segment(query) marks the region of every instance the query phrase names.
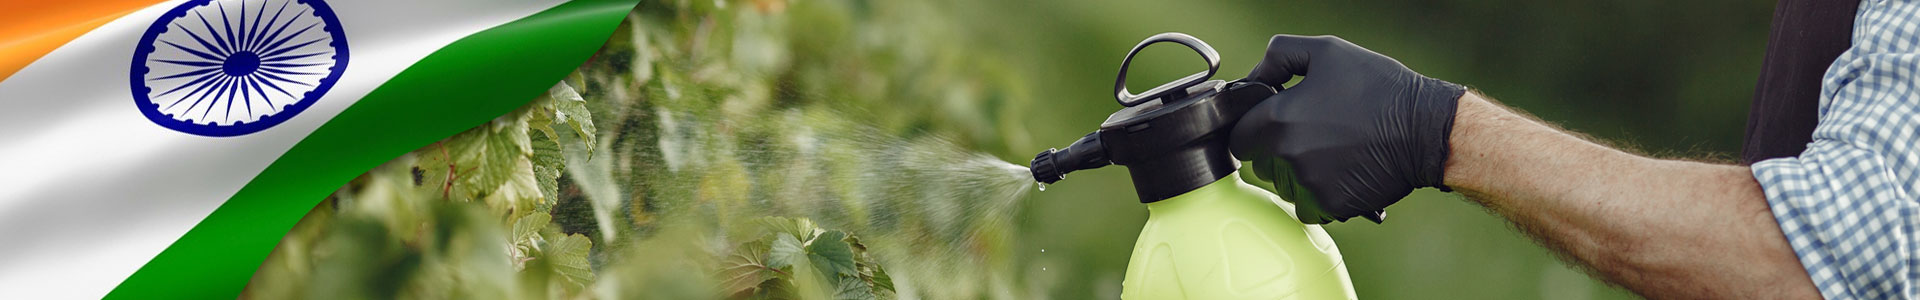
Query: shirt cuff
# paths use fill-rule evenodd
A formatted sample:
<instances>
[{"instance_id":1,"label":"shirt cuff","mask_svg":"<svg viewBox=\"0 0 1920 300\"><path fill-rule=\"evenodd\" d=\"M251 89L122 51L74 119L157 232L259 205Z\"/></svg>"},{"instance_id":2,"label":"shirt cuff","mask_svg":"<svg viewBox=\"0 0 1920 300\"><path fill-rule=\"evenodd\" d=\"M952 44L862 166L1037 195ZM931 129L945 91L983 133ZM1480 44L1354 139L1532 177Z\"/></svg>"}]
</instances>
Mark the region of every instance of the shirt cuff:
<instances>
[{"instance_id":1,"label":"shirt cuff","mask_svg":"<svg viewBox=\"0 0 1920 300\"><path fill-rule=\"evenodd\" d=\"M1815 142L1800 156L1762 161L1751 166L1752 173L1762 187L1776 221L1815 285L1826 299L1879 299L1904 296L1915 287L1914 282L1920 271L1915 269L1917 258L1915 236L1920 220L1915 217L1920 208L1894 179L1880 156L1868 151L1827 142Z\"/></svg>"}]
</instances>

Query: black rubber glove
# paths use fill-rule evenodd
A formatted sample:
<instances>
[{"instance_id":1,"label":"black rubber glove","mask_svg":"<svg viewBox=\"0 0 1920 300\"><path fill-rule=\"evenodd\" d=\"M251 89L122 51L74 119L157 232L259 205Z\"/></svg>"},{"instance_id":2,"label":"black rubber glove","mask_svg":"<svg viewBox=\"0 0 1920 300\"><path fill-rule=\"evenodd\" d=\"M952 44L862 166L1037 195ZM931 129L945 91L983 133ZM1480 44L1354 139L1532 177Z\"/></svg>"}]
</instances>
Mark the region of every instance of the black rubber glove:
<instances>
[{"instance_id":1,"label":"black rubber glove","mask_svg":"<svg viewBox=\"0 0 1920 300\"><path fill-rule=\"evenodd\" d=\"M1423 76L1390 58L1335 37L1274 36L1262 61L1247 78L1277 87L1297 76L1305 76L1299 83L1258 104L1237 123L1230 138L1232 152L1241 159L1253 160L1256 175L1273 183L1282 197L1297 204L1296 215L1303 223L1322 224L1361 216L1379 223L1384 217L1384 209L1420 187L1443 187L1443 171L1449 150L1449 138L1458 100L1466 90L1463 86Z\"/></svg>"}]
</instances>

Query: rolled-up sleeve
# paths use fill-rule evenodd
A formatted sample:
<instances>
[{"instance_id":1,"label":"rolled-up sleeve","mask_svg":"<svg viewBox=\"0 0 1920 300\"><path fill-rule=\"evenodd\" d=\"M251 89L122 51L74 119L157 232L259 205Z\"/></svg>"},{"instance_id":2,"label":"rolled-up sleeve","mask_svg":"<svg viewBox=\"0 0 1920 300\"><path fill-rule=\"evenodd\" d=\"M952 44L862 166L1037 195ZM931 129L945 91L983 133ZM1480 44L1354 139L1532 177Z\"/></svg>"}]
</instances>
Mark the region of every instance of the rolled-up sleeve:
<instances>
[{"instance_id":1,"label":"rolled-up sleeve","mask_svg":"<svg viewBox=\"0 0 1920 300\"><path fill-rule=\"evenodd\" d=\"M1798 156L1763 161L1752 165L1753 174L1763 188L1769 205L1788 241L1819 290L1827 299L1868 299L1915 298L1920 269L1920 244L1916 243L1916 229L1920 229L1920 200L1914 199L1914 190L1920 187L1920 139L1920 62L1920 2L1895 0L1863 2L1854 23L1853 46L1840 56L1826 72L1820 103L1819 120L1811 144Z\"/></svg>"}]
</instances>

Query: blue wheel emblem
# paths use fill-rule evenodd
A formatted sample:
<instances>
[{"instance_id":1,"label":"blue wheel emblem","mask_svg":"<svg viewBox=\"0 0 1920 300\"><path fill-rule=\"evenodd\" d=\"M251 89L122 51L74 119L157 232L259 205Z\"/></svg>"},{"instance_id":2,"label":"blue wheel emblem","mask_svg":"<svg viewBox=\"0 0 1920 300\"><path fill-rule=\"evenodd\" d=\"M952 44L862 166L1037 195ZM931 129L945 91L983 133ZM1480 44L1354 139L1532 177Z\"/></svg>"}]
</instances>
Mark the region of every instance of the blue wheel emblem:
<instances>
[{"instance_id":1,"label":"blue wheel emblem","mask_svg":"<svg viewBox=\"0 0 1920 300\"><path fill-rule=\"evenodd\" d=\"M130 74L133 100L143 114L158 125L186 133L207 136L236 136L260 131L283 122L308 108L335 85L348 64L347 42L337 17L327 4L320 0L192 0L171 9L150 26L135 49Z\"/></svg>"}]
</instances>

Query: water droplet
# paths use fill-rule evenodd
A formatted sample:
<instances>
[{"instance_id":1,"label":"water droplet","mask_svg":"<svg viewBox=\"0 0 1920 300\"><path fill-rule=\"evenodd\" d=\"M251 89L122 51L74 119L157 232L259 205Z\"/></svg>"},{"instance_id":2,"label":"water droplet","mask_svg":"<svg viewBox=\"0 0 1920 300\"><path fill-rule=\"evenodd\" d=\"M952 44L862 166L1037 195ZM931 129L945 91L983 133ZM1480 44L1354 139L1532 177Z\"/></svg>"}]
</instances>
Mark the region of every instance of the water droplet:
<instances>
[{"instance_id":1,"label":"water droplet","mask_svg":"<svg viewBox=\"0 0 1920 300\"><path fill-rule=\"evenodd\" d=\"M1039 191L1045 191L1047 186L1045 183L1036 181L1037 186Z\"/></svg>"}]
</instances>

